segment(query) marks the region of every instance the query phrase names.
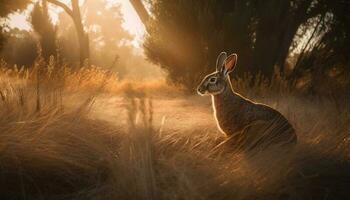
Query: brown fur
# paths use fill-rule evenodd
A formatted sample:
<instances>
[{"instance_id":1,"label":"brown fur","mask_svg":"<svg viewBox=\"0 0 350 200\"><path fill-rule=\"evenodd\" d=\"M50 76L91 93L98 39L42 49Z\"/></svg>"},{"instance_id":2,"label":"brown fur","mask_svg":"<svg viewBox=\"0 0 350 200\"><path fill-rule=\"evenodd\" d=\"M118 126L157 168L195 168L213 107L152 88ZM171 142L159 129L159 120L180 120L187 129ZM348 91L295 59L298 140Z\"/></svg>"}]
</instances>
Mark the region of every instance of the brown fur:
<instances>
[{"instance_id":1,"label":"brown fur","mask_svg":"<svg viewBox=\"0 0 350 200\"><path fill-rule=\"evenodd\" d=\"M237 140L242 141L240 145L248 147L254 147L260 144L268 145L273 144L285 144L296 143L297 139L294 129L285 117L278 111L266 105L257 103L245 98L232 90L231 84L229 79L227 79L228 85L222 93L212 96L212 102L214 110L214 113L219 129L228 136L233 137Z\"/></svg>"},{"instance_id":2,"label":"brown fur","mask_svg":"<svg viewBox=\"0 0 350 200\"><path fill-rule=\"evenodd\" d=\"M198 88L198 93L202 95L211 95L214 113L219 129L228 136L230 137L230 140L244 148L253 148L259 146L269 146L272 144L276 145L293 144L297 143L297 137L294 129L285 117L281 113L267 105L256 103L246 98L235 92L232 88L231 82L228 74L232 72L237 62L237 54L232 54L227 57L227 53L223 52L219 56L217 60L216 72L208 75L204 78Z\"/></svg>"}]
</instances>

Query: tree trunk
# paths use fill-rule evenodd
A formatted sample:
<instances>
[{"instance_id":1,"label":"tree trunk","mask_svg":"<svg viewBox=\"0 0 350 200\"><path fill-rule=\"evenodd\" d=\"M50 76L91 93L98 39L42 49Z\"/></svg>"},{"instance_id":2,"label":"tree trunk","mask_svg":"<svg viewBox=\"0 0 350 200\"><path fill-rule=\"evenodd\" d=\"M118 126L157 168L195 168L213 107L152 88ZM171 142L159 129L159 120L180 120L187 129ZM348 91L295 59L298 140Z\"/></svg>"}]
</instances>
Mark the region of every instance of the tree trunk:
<instances>
[{"instance_id":1,"label":"tree trunk","mask_svg":"<svg viewBox=\"0 0 350 200\"><path fill-rule=\"evenodd\" d=\"M65 4L57 0L46 0L49 2L55 5L60 7L71 17L73 21L75 26L79 44L80 60L80 66L83 66L86 61L89 61L90 53L89 42L89 38L87 33L85 32L84 27L82 21L80 9L78 0L71 0L72 8L70 8Z\"/></svg>"},{"instance_id":2,"label":"tree trunk","mask_svg":"<svg viewBox=\"0 0 350 200\"><path fill-rule=\"evenodd\" d=\"M142 2L142 0L130 0L130 2L134 8L142 22L146 28L147 31L147 29L148 23L150 19L150 16L147 10Z\"/></svg>"},{"instance_id":3,"label":"tree trunk","mask_svg":"<svg viewBox=\"0 0 350 200\"><path fill-rule=\"evenodd\" d=\"M79 42L80 61L80 66L82 66L85 64L83 63L89 64L89 59L90 55L89 48L89 38L87 33L81 31L77 31L77 35Z\"/></svg>"},{"instance_id":4,"label":"tree trunk","mask_svg":"<svg viewBox=\"0 0 350 200\"><path fill-rule=\"evenodd\" d=\"M256 5L262 10L258 14L260 19L257 25L256 32L256 41L253 56L254 67L253 76L255 76L259 73L269 80L272 76L274 71L274 67L276 63L277 56L279 52L279 43L283 36L283 30L280 29L281 24L285 23L288 17L289 3L286 1L279 1L274 0L270 1L265 1ZM275 10L274 15L271 15L271 12ZM272 31L275 35L271 36Z\"/></svg>"},{"instance_id":5,"label":"tree trunk","mask_svg":"<svg viewBox=\"0 0 350 200\"><path fill-rule=\"evenodd\" d=\"M84 27L82 23L81 14L78 0L72 0L72 2L73 20L76 28L78 40L79 40L80 56L80 63L81 67L84 63L84 62L88 62L88 60L90 56L89 41L88 34L85 32Z\"/></svg>"}]
</instances>

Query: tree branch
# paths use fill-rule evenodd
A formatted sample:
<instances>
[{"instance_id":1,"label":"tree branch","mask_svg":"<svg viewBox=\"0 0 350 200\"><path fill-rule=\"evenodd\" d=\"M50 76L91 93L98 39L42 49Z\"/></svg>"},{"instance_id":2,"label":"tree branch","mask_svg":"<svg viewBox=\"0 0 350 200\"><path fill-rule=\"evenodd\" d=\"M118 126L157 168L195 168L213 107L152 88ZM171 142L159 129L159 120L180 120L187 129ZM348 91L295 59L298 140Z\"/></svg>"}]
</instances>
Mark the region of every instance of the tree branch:
<instances>
[{"instance_id":1,"label":"tree branch","mask_svg":"<svg viewBox=\"0 0 350 200\"><path fill-rule=\"evenodd\" d=\"M142 22L146 28L147 30L148 21L149 23L150 16L147 10L142 2L142 0L130 0L130 2L134 8Z\"/></svg>"},{"instance_id":2,"label":"tree branch","mask_svg":"<svg viewBox=\"0 0 350 200\"><path fill-rule=\"evenodd\" d=\"M46 0L49 2L59 7L60 7L65 10L65 12L69 15L73 17L73 12L71 8L70 8L65 4L57 0Z\"/></svg>"}]
</instances>

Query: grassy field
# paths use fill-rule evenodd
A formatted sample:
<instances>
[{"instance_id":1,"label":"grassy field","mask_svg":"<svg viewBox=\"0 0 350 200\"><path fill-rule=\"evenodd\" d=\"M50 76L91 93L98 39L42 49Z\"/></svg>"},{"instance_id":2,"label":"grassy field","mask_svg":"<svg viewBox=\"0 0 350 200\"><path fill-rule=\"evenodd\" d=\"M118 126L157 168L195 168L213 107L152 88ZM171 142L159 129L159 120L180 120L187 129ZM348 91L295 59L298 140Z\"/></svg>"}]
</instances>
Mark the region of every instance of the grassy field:
<instances>
[{"instance_id":1,"label":"grassy field","mask_svg":"<svg viewBox=\"0 0 350 200\"><path fill-rule=\"evenodd\" d=\"M204 199L239 199L250 200L261 199L266 200L281 199L350 199L350 172L350 112L349 105L343 102L321 98L302 98L287 88L286 84L278 79L269 87L261 83L249 90L245 81L236 80L234 84L238 91L255 100L268 104L282 112L291 122L297 131L299 142L296 148L288 154L281 149L273 149L264 152L244 153L233 151L227 146L216 146L226 139L217 129L212 116L210 99L201 97L187 95L162 81L147 82L127 81L118 81L116 75L95 67L87 67L75 72L64 66L57 66L53 61L47 65L39 64L32 70L6 68L3 63L0 72L0 199L104 199L179 199L183 200Z\"/></svg>"}]
</instances>

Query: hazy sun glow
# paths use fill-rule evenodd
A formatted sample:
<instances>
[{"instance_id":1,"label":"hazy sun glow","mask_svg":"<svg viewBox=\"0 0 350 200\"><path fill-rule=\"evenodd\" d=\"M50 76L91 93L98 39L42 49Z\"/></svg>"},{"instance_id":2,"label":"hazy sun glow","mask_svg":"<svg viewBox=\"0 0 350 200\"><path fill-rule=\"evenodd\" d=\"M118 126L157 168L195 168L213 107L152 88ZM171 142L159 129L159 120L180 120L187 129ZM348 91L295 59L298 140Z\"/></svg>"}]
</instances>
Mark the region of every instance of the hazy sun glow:
<instances>
[{"instance_id":1,"label":"hazy sun glow","mask_svg":"<svg viewBox=\"0 0 350 200\"><path fill-rule=\"evenodd\" d=\"M134 41L133 39L132 43L135 47L139 47L143 37L143 35L145 32L144 26L138 17L129 0L107 0L108 2L113 3L120 3L121 7L121 11L124 17L124 20L123 27L133 35L135 36ZM32 9L32 5L28 10L23 13L18 13L10 15L10 22L9 20L10 27L16 27L21 29L30 30L31 28L29 23L27 20L29 14L31 9ZM63 11L55 6L50 6L49 9L52 18L54 22L57 22L57 17L59 12ZM63 2L68 2L71 0L60 0Z\"/></svg>"}]
</instances>

